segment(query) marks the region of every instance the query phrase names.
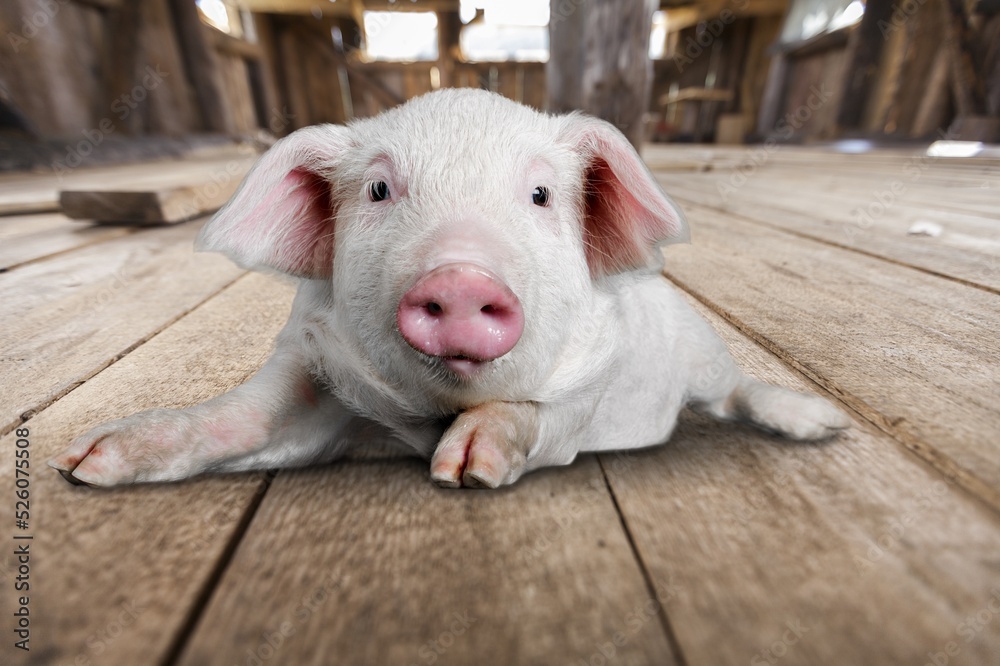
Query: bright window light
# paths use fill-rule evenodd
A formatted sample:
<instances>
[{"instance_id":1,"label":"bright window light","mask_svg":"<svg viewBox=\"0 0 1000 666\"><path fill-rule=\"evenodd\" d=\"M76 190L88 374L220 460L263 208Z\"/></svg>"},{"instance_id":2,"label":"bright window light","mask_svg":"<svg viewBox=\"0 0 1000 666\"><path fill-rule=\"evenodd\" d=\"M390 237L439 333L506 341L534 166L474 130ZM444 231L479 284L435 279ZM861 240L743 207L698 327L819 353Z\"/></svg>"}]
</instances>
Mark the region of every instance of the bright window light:
<instances>
[{"instance_id":1,"label":"bright window light","mask_svg":"<svg viewBox=\"0 0 1000 666\"><path fill-rule=\"evenodd\" d=\"M460 0L460 16L463 23L468 23L474 18L477 9L483 9L485 13L484 19L487 24L491 24L507 26L547 26L549 19L549 0Z\"/></svg>"},{"instance_id":2,"label":"bright window light","mask_svg":"<svg viewBox=\"0 0 1000 666\"><path fill-rule=\"evenodd\" d=\"M985 145L981 142L967 141L936 141L931 144L927 150L927 155L933 157L972 157L983 151Z\"/></svg>"},{"instance_id":3,"label":"bright window light","mask_svg":"<svg viewBox=\"0 0 1000 666\"><path fill-rule=\"evenodd\" d=\"M659 10L654 12L652 26L649 48L649 57L652 59L661 59L665 57L665 53L667 30L667 15L665 11Z\"/></svg>"},{"instance_id":4,"label":"bright window light","mask_svg":"<svg viewBox=\"0 0 1000 666\"><path fill-rule=\"evenodd\" d=\"M432 12L383 12L365 11L364 16L365 31L367 42L367 53L369 58L377 60L405 61L434 60L438 59L437 36L437 16Z\"/></svg>"},{"instance_id":5,"label":"bright window light","mask_svg":"<svg viewBox=\"0 0 1000 666\"><path fill-rule=\"evenodd\" d=\"M854 0L849 5L831 19L829 27L829 30L834 30L852 25L860 21L864 13L865 7L861 0Z\"/></svg>"},{"instance_id":6,"label":"bright window light","mask_svg":"<svg viewBox=\"0 0 1000 666\"><path fill-rule=\"evenodd\" d=\"M471 61L487 62L496 61L547 61L549 51L548 36L549 0L460 0L460 16L467 25L462 31L460 40L463 54ZM484 11L483 20L470 24L478 8Z\"/></svg>"},{"instance_id":7,"label":"bright window light","mask_svg":"<svg viewBox=\"0 0 1000 666\"><path fill-rule=\"evenodd\" d=\"M225 3L221 0L196 0L196 4L204 17L212 26L226 33L230 33L231 29L228 12Z\"/></svg>"}]
</instances>

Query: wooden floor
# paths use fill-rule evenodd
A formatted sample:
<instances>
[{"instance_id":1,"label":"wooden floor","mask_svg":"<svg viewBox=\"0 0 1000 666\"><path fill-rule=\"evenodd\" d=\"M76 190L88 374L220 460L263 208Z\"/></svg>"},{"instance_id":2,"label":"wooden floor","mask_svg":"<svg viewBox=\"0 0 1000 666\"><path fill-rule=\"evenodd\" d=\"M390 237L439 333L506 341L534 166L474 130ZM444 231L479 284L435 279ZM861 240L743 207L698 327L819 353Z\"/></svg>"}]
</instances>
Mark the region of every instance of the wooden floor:
<instances>
[{"instance_id":1,"label":"wooden floor","mask_svg":"<svg viewBox=\"0 0 1000 666\"><path fill-rule=\"evenodd\" d=\"M833 396L856 420L850 433L823 445L790 445L744 427L717 425L686 412L670 444L650 451L582 457L571 467L542 471L502 491L443 491L429 484L427 463L385 454L374 429L358 429L359 452L346 462L321 468L201 479L179 484L98 491L68 485L43 462L91 425L151 406L187 406L241 383L262 363L288 312L294 286L277 278L242 272L220 256L191 253L191 242L202 221L147 229L90 226L49 211L0 217L0 373L0 487L6 520L13 522L15 439L27 429L31 459L30 529L4 528L0 664L286 664L791 665L1000 664L1000 161L930 160L911 150L849 156L804 149L650 147L644 156L691 219L693 244L667 248L667 275L723 335L744 367L757 377ZM30 535L30 653L13 648L18 567L12 534ZM44 210L50 180L0 178L0 201L34 197L31 210ZM101 180L135 171L104 169Z\"/></svg>"}]
</instances>

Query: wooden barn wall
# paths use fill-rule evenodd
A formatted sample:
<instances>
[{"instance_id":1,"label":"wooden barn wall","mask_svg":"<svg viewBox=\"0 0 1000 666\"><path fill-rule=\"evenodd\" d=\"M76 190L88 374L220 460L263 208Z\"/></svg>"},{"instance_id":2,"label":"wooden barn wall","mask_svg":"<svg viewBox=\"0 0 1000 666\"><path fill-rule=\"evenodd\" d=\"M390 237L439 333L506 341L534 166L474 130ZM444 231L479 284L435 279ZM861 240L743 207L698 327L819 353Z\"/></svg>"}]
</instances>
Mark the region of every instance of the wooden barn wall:
<instances>
[{"instance_id":1,"label":"wooden barn wall","mask_svg":"<svg viewBox=\"0 0 1000 666\"><path fill-rule=\"evenodd\" d=\"M316 19L301 16L261 15L257 19L263 49L274 70L279 107L287 110L289 121L284 133L312 124L325 122L340 123L356 118L371 116L413 97L432 91L443 76L438 62L364 62L348 52L358 47L356 24L349 19ZM474 63L455 62L450 73L454 86L488 89L539 109L543 108L545 97L545 78L544 63L518 63L514 62ZM334 43L330 36L335 28L343 36L344 48Z\"/></svg>"},{"instance_id":2,"label":"wooden barn wall","mask_svg":"<svg viewBox=\"0 0 1000 666\"><path fill-rule=\"evenodd\" d=\"M825 140L845 136L857 136L928 140L940 137L956 120L955 84L948 46L945 0L913 0L892 5L890 14L877 25L876 39L880 49L870 84L860 97L849 101L861 105L859 123L845 125L841 111L846 102L847 75L859 66L853 60L857 46L858 26L844 31L845 37L839 40L826 39L784 52L786 64L782 89L782 102L776 123L795 117L795 137L804 140ZM984 114L994 117L1000 116L1000 13L990 17L978 16L969 23L976 26L974 59L985 83L987 107ZM824 87L823 103L814 109L815 92Z\"/></svg>"},{"instance_id":3,"label":"wooden barn wall","mask_svg":"<svg viewBox=\"0 0 1000 666\"><path fill-rule=\"evenodd\" d=\"M200 130L200 119L190 91L167 0L146 0L140 3L123 2L119 8L79 2L40 3L29 0L7 0L0 4L0 26L7 38L0 40L0 80L6 102L16 108L38 135L48 138L74 139L85 132L108 132L109 126L122 133L177 135Z\"/></svg>"},{"instance_id":4,"label":"wooden barn wall","mask_svg":"<svg viewBox=\"0 0 1000 666\"><path fill-rule=\"evenodd\" d=\"M654 61L654 78L651 110L656 117L673 116L666 119L672 123L671 133L683 137L693 136L699 123L707 130L707 138L713 135L719 115L736 113L740 116L744 135L752 134L764 93L771 61L770 49L776 40L783 21L782 16L756 16L737 19L729 23L722 23L710 40L703 35L699 38L699 27L694 26L681 30L672 46L673 50L665 59ZM734 97L728 102L680 103L671 114L663 101L673 86L682 89L707 88L710 84L713 89L732 91Z\"/></svg>"}]
</instances>

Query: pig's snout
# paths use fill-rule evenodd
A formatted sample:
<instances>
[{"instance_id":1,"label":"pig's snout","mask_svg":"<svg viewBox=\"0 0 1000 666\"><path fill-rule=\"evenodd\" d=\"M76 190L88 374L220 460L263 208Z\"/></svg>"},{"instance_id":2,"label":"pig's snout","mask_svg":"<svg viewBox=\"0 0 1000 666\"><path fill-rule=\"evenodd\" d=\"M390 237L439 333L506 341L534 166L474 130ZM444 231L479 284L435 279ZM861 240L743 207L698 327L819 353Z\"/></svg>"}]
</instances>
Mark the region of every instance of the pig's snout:
<instances>
[{"instance_id":1,"label":"pig's snout","mask_svg":"<svg viewBox=\"0 0 1000 666\"><path fill-rule=\"evenodd\" d=\"M472 375L483 363L503 356L513 348L522 334L524 321L522 308L516 296L504 282L491 272L477 265L468 263L448 263L423 275L402 298L397 311L397 325L402 336L411 347L427 355L442 358L446 366L455 373L464 376Z\"/></svg>"}]
</instances>

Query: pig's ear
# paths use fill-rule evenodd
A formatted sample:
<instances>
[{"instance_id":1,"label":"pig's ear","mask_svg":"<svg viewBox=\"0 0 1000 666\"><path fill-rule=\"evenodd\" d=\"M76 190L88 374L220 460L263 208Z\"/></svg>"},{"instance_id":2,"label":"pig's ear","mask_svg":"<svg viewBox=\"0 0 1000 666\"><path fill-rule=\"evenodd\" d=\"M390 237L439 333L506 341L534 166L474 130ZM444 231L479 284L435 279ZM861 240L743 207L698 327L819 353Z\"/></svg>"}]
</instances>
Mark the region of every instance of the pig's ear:
<instances>
[{"instance_id":1,"label":"pig's ear","mask_svg":"<svg viewBox=\"0 0 1000 666\"><path fill-rule=\"evenodd\" d=\"M343 126L319 125L301 129L280 140L262 156L250 171L232 198L203 228L196 242L197 249L223 252L243 268L270 269L301 277L314 278L329 277L332 271L334 239L334 220L338 206L334 196L332 183L335 165L351 147L350 130Z\"/></svg>"},{"instance_id":2,"label":"pig's ear","mask_svg":"<svg viewBox=\"0 0 1000 666\"><path fill-rule=\"evenodd\" d=\"M681 210L662 190L629 142L613 125L602 120L577 114L562 117L564 124L559 137L584 159L583 207L586 256L592 275L599 276L662 263L659 247L665 243L686 242L689 238L688 226Z\"/></svg>"}]
</instances>

